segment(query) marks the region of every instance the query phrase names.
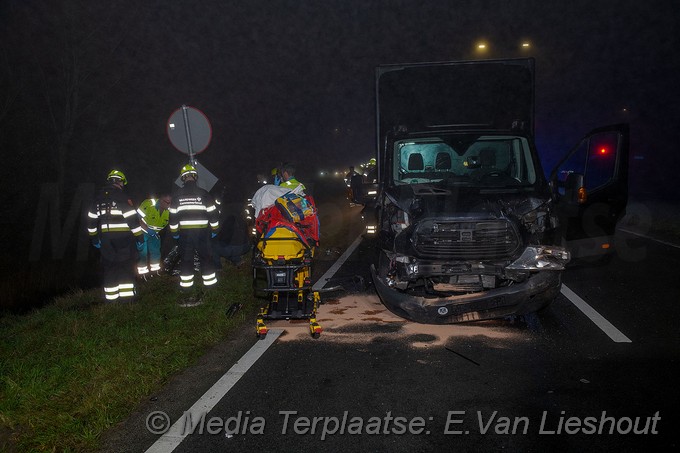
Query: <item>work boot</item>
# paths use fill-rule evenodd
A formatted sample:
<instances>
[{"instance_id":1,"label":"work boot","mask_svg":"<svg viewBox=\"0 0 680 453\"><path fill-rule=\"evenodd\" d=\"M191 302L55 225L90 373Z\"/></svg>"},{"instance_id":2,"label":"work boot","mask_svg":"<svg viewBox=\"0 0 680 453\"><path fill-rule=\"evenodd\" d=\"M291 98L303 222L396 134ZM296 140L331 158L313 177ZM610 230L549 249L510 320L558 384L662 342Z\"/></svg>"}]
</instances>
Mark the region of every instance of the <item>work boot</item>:
<instances>
[{"instance_id":1,"label":"work boot","mask_svg":"<svg viewBox=\"0 0 680 453\"><path fill-rule=\"evenodd\" d=\"M202 304L204 302L200 298L194 295L192 295L187 297L180 301L179 306L182 307L194 307Z\"/></svg>"},{"instance_id":2,"label":"work boot","mask_svg":"<svg viewBox=\"0 0 680 453\"><path fill-rule=\"evenodd\" d=\"M191 290L182 290L180 297L179 306L184 307L192 307L200 305L204 302L201 294L197 291Z\"/></svg>"}]
</instances>

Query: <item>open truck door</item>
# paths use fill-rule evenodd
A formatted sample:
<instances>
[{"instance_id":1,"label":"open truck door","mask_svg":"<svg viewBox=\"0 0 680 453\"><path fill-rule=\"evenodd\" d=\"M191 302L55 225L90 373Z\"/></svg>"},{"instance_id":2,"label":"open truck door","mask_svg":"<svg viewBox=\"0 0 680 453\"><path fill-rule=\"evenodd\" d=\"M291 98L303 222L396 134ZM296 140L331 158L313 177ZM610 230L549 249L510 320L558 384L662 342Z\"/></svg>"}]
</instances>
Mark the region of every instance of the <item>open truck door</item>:
<instances>
[{"instance_id":1,"label":"open truck door","mask_svg":"<svg viewBox=\"0 0 680 453\"><path fill-rule=\"evenodd\" d=\"M590 132L573 148L564 157L551 173L550 181L563 236L573 258L583 258L607 254L614 250L614 236L617 222L624 216L628 198L629 126L625 124L617 124L599 128Z\"/></svg>"}]
</instances>

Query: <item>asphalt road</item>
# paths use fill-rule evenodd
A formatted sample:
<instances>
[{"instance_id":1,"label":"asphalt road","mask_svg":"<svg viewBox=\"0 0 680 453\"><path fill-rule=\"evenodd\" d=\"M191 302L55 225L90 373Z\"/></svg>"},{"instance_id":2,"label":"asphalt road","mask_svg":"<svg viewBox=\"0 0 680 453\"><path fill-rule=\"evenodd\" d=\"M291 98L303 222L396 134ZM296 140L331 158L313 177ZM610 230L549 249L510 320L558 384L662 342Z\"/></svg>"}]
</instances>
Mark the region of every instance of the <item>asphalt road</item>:
<instances>
[{"instance_id":1,"label":"asphalt road","mask_svg":"<svg viewBox=\"0 0 680 453\"><path fill-rule=\"evenodd\" d=\"M527 318L435 327L407 322L386 311L370 286L347 285L350 291L326 296L317 316L325 331L318 340L309 336L306 322L283 321L269 322L270 328L284 331L245 372L237 370L230 377L236 381L221 399L212 398L202 423L196 416L188 423L195 428L173 450L179 452L220 451L453 451L666 451L678 445L673 428L680 412L677 408L677 365L680 349L678 296L680 292L680 248L620 232L621 254L606 263L585 263L569 269L563 276L564 285L589 305L626 339L617 341L564 295L540 313ZM149 433L145 423L152 411L164 411L172 421L187 419L183 414L235 363L242 366L247 360L238 357L258 342L250 331L229 340L202 359L199 365L171 382L166 390L145 404L109 440L110 451L146 451L160 436ZM315 277L322 276L349 243L354 241L360 208L337 207L335 245L323 249L315 265ZM338 277L367 276L370 247L363 241L334 275Z\"/></svg>"}]
</instances>

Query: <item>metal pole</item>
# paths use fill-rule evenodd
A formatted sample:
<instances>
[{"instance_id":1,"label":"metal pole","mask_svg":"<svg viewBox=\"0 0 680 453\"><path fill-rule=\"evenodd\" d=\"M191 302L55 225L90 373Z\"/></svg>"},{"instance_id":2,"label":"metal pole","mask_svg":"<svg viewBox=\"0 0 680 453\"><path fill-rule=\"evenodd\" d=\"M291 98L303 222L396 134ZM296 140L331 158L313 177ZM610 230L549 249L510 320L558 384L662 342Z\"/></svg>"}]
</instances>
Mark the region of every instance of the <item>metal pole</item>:
<instances>
[{"instance_id":1,"label":"metal pole","mask_svg":"<svg viewBox=\"0 0 680 453\"><path fill-rule=\"evenodd\" d=\"M196 165L195 161L192 143L191 134L188 116L188 109L186 105L182 105L182 111L184 124L188 147L188 152L190 160L191 165Z\"/></svg>"}]
</instances>

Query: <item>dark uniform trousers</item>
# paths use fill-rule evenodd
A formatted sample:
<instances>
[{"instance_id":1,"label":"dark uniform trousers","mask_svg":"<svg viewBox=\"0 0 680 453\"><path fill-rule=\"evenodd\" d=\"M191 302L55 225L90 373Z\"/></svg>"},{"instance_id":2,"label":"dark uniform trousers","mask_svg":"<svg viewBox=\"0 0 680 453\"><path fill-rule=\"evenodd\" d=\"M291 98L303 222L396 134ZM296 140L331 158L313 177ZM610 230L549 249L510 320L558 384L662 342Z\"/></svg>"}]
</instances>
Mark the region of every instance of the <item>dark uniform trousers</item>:
<instances>
[{"instance_id":1,"label":"dark uniform trousers","mask_svg":"<svg viewBox=\"0 0 680 453\"><path fill-rule=\"evenodd\" d=\"M193 286L194 272L194 250L198 253L203 283L206 286L210 286L216 283L216 277L215 268L213 264L211 247L210 243L211 231L207 228L198 228L194 229L182 229L179 240L179 247L181 259L180 268L180 282L181 288L187 290Z\"/></svg>"},{"instance_id":2,"label":"dark uniform trousers","mask_svg":"<svg viewBox=\"0 0 680 453\"><path fill-rule=\"evenodd\" d=\"M106 300L115 300L119 298L123 299L135 296L135 263L137 259L137 251L135 245L135 240L130 232L104 232L100 234L102 244L101 247L101 262L103 274L103 283Z\"/></svg>"}]
</instances>

